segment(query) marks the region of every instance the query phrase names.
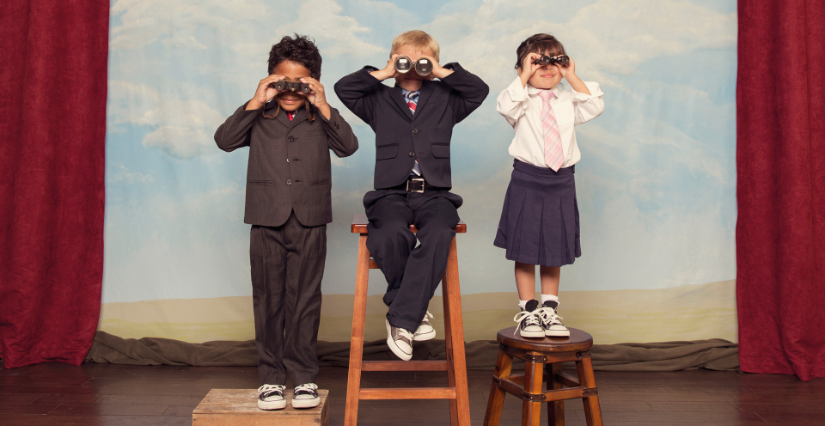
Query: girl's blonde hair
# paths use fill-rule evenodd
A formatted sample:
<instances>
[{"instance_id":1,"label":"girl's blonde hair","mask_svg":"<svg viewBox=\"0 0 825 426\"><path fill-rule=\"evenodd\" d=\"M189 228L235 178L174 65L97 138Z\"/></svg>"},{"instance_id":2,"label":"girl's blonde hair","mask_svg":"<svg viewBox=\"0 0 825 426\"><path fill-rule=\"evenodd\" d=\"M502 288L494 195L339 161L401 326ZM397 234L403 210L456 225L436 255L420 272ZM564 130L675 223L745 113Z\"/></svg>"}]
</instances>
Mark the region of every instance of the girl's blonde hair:
<instances>
[{"instance_id":1,"label":"girl's blonde hair","mask_svg":"<svg viewBox=\"0 0 825 426\"><path fill-rule=\"evenodd\" d=\"M406 45L423 50L427 49L431 50L436 61L440 61L439 57L440 51L439 45L435 39L425 32L418 30L413 30L402 33L395 37L392 43L390 55L391 56L396 53L399 48Z\"/></svg>"}]
</instances>

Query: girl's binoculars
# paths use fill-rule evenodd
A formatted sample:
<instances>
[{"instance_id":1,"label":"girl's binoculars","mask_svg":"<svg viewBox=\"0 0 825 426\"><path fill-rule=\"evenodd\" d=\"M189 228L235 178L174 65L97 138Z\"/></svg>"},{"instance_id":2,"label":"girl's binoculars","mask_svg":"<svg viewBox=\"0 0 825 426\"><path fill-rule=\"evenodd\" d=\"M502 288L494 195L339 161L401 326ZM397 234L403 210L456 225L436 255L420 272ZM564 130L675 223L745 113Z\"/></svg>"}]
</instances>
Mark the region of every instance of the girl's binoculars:
<instances>
[{"instance_id":1,"label":"girl's binoculars","mask_svg":"<svg viewBox=\"0 0 825 426\"><path fill-rule=\"evenodd\" d=\"M538 64L543 66L546 65L555 65L557 64L563 66L561 67L566 67L569 63L569 57L566 55L552 56L542 55L541 57L533 61L533 64Z\"/></svg>"},{"instance_id":2,"label":"girl's binoculars","mask_svg":"<svg viewBox=\"0 0 825 426\"><path fill-rule=\"evenodd\" d=\"M399 56L395 62L395 70L403 75L413 69L418 75L426 77L432 73L432 61L426 58L419 58L414 64L409 57L403 56Z\"/></svg>"},{"instance_id":3,"label":"girl's binoculars","mask_svg":"<svg viewBox=\"0 0 825 426\"><path fill-rule=\"evenodd\" d=\"M280 80L270 85L272 87L279 91L301 92L307 94L311 92L309 85L301 82L293 81Z\"/></svg>"}]
</instances>

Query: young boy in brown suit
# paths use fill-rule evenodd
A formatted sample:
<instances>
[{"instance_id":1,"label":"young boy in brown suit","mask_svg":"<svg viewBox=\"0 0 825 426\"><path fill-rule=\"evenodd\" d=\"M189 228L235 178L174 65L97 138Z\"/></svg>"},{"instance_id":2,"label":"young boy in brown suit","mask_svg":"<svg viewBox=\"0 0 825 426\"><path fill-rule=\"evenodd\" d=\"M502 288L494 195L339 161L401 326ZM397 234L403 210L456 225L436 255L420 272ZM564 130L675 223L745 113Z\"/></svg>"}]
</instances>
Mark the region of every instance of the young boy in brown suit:
<instances>
[{"instance_id":1,"label":"young boy in brown suit","mask_svg":"<svg viewBox=\"0 0 825 426\"><path fill-rule=\"evenodd\" d=\"M308 408L317 406L320 400L314 383L318 370L316 346L321 304L321 286L326 254L326 224L332 221L330 149L339 157L349 156L358 149L358 141L351 128L335 109L328 105L320 79L322 59L314 43L304 36L285 37L271 49L267 77L260 81L253 98L243 105L217 129L215 137L218 147L229 152L246 145L250 148L247 179L245 223L251 224L250 253L256 340L260 381L258 408L266 410L285 408L284 390L287 374L295 386L293 408Z\"/></svg>"}]
</instances>

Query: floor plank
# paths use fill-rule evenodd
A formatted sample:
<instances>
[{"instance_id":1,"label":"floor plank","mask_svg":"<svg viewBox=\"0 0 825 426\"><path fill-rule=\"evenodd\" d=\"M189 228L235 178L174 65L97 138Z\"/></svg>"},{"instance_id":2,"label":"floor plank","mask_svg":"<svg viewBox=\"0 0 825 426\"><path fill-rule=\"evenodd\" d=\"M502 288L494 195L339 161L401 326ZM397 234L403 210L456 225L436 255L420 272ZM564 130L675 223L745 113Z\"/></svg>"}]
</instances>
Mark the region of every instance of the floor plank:
<instances>
[{"instance_id":1,"label":"floor plank","mask_svg":"<svg viewBox=\"0 0 825 426\"><path fill-rule=\"evenodd\" d=\"M200 367L85 364L78 367L62 364L39 364L10 370L0 368L0 424L5 426L28 425L191 425L191 411L212 388L252 389L259 385L255 367ZM596 378L603 415L607 424L617 426L640 425L716 425L821 424L825 408L825 378L802 382L792 376L748 374L694 370L668 373L634 372L596 372ZM362 401L359 407L359 425L386 425L389 418L394 425L449 425L449 407L447 401ZM363 387L416 386L446 386L446 375L441 372L366 372L361 379ZM319 387L329 390L330 426L343 425L347 378L347 369L334 367L322 367L317 380ZM482 425L493 371L468 371L471 416L473 425ZM521 425L522 401L508 394L505 398L501 426ZM579 400L565 402L566 424L570 426L585 425L583 405ZM414 413L427 412L426 422Z\"/></svg>"}]
</instances>

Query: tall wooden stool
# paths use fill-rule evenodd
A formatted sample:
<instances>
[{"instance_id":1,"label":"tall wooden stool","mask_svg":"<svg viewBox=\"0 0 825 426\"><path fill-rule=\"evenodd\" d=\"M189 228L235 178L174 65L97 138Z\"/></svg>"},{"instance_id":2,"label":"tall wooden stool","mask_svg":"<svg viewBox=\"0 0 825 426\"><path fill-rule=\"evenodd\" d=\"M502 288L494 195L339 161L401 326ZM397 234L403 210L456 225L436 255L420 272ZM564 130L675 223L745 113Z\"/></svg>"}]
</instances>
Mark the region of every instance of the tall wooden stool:
<instances>
[{"instance_id":1,"label":"tall wooden stool","mask_svg":"<svg viewBox=\"0 0 825 426\"><path fill-rule=\"evenodd\" d=\"M514 334L516 327L511 327L498 332L497 339L500 344L496 366L485 415L484 426L498 426L505 394L509 393L523 399L522 425L538 426L540 422L541 404L547 401L549 426L564 426L564 399L583 398L587 426L602 426L602 420L596 385L589 350L594 342L590 334L574 328L569 328L571 335L567 338L551 338L537 339L523 338L518 334ZM525 374L512 376L511 371L513 357L521 359L525 362ZM575 361L578 374L578 379L562 371L562 362ZM542 382L547 382L547 392L542 392Z\"/></svg>"},{"instance_id":2,"label":"tall wooden stool","mask_svg":"<svg viewBox=\"0 0 825 426\"><path fill-rule=\"evenodd\" d=\"M378 268L367 248L366 243L368 235L366 214L356 214L353 219L351 232L360 234L357 264L356 282L352 329L345 417L345 426L355 426L357 423L359 400L373 400L446 399L450 401L451 426L470 426L469 400L461 308L460 290L456 246L456 239L452 239L446 271L442 279L443 309L447 359L443 361L439 360L383 361L362 361L369 270ZM361 388L361 371L446 371L448 376L448 387L392 388ZM466 233L466 225L462 222L455 227L456 233ZM416 226L410 226L411 232L417 232Z\"/></svg>"}]
</instances>

